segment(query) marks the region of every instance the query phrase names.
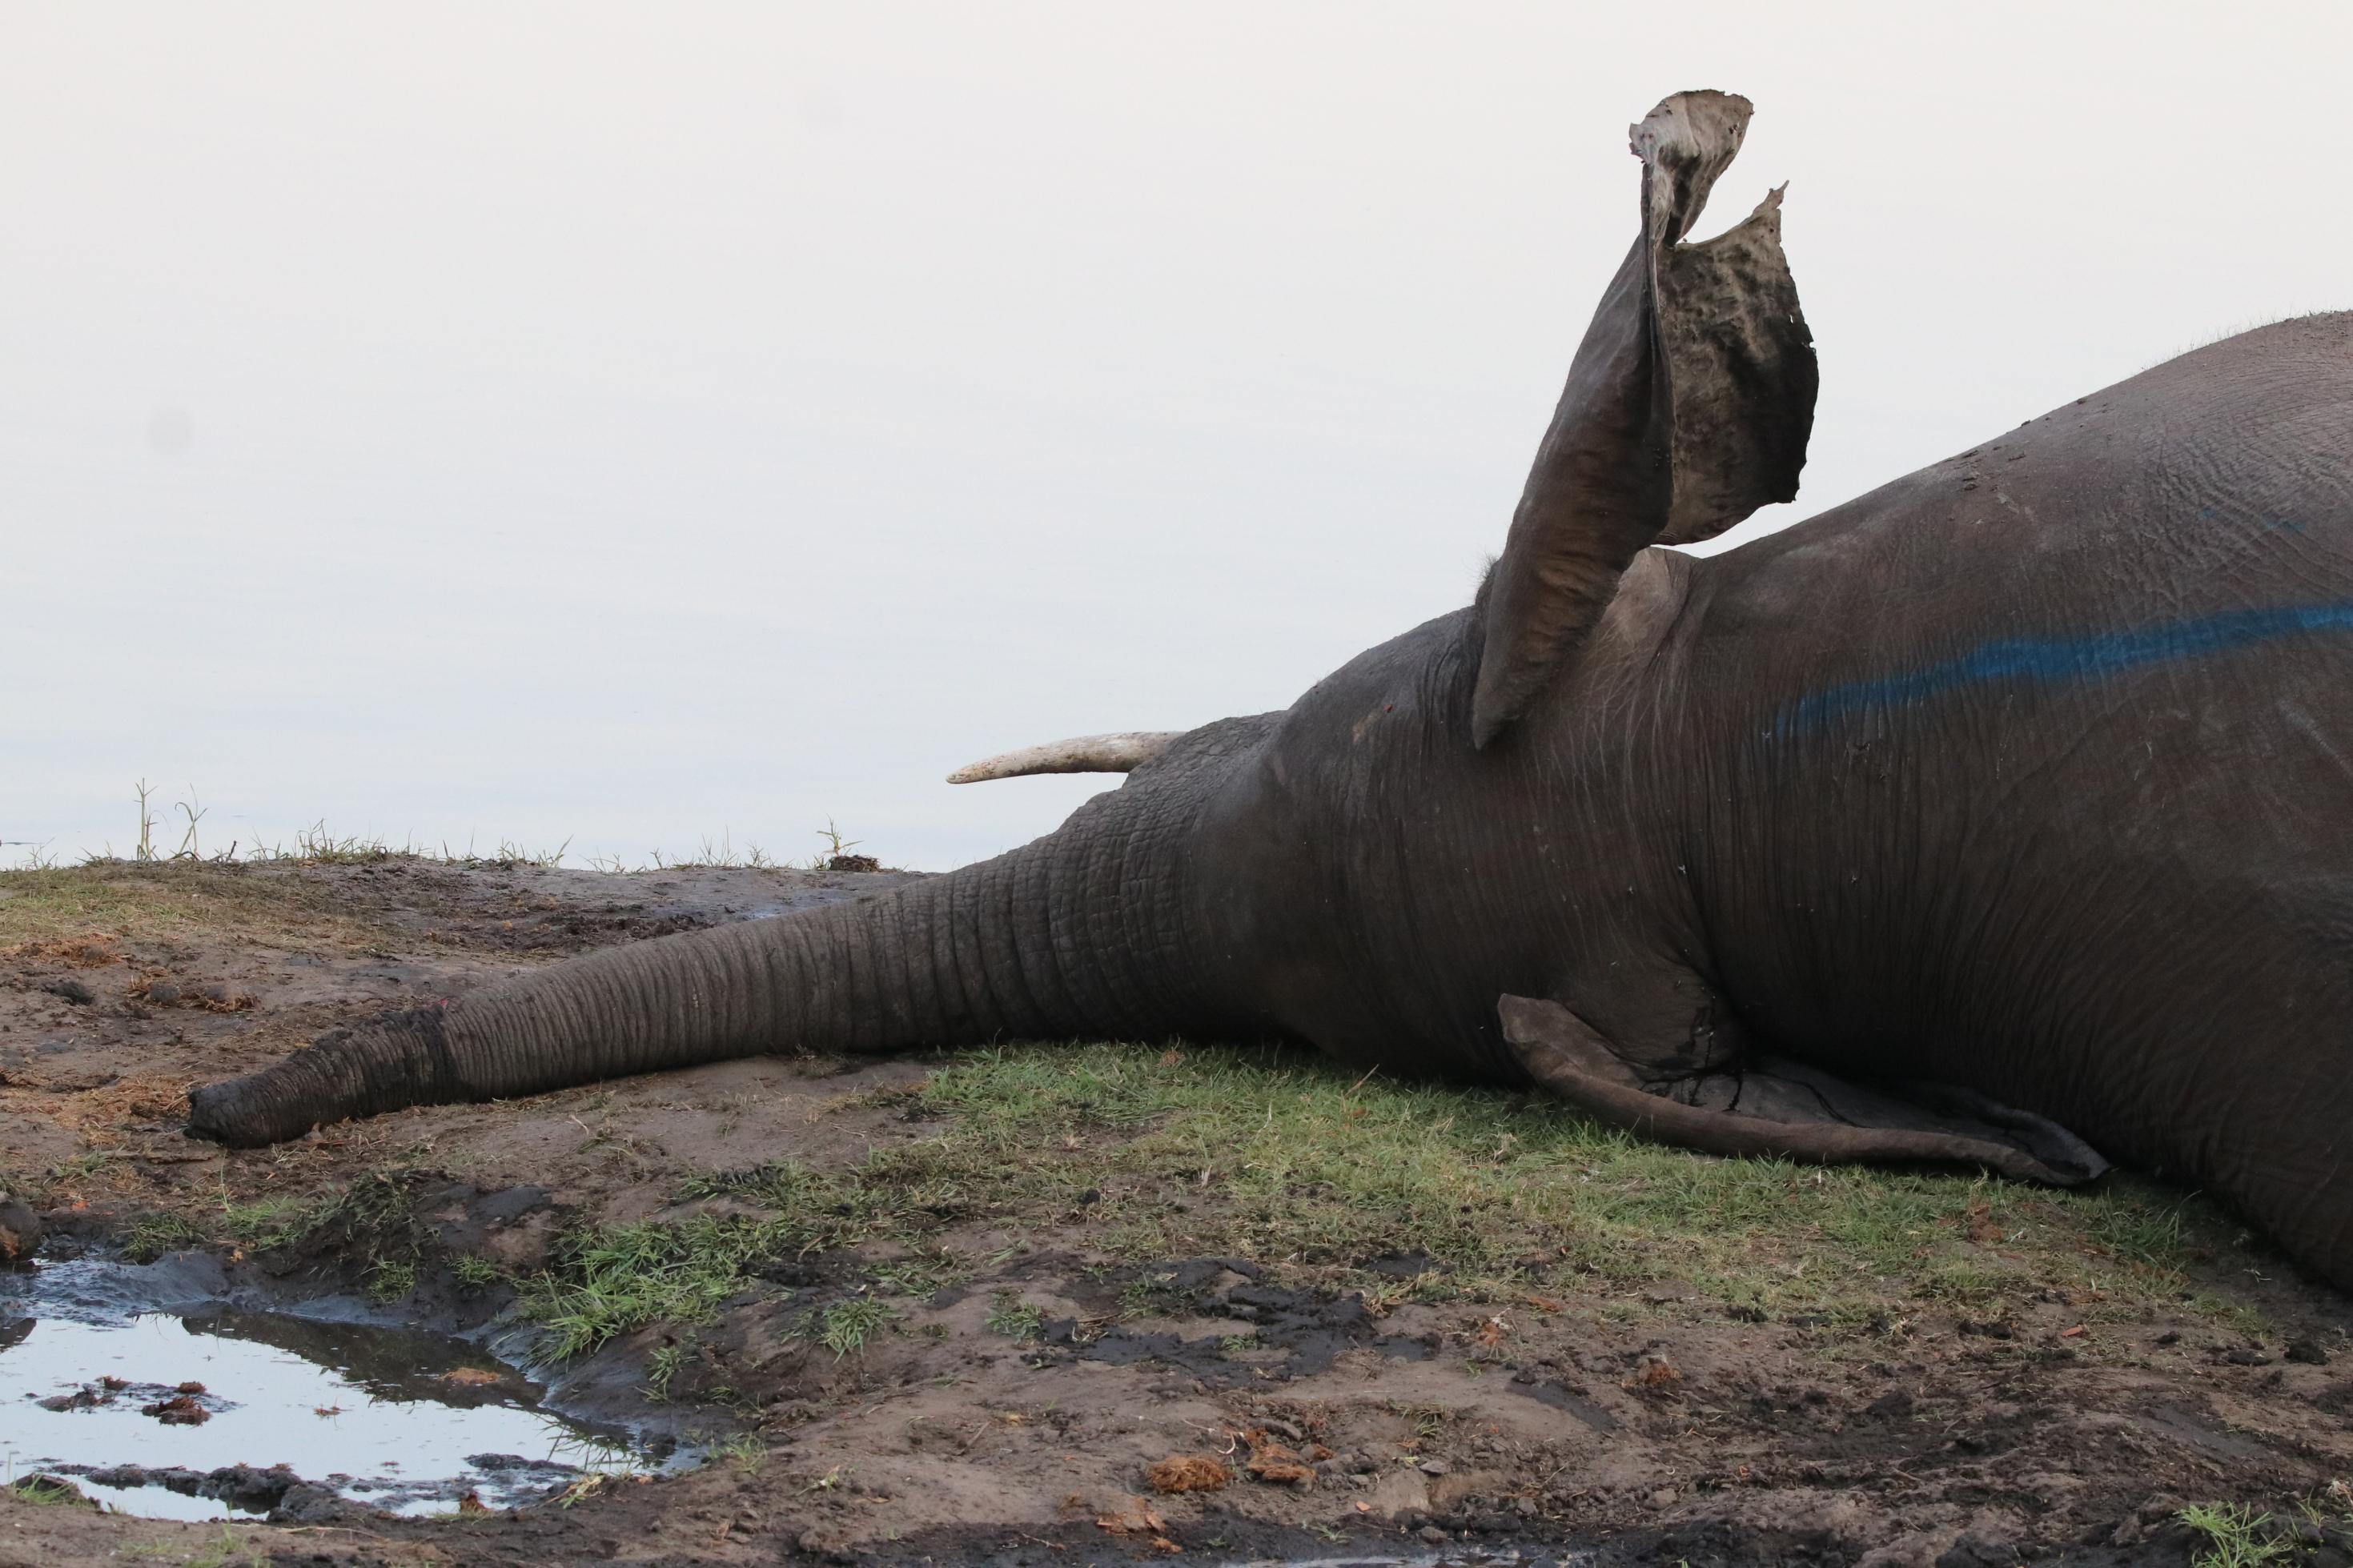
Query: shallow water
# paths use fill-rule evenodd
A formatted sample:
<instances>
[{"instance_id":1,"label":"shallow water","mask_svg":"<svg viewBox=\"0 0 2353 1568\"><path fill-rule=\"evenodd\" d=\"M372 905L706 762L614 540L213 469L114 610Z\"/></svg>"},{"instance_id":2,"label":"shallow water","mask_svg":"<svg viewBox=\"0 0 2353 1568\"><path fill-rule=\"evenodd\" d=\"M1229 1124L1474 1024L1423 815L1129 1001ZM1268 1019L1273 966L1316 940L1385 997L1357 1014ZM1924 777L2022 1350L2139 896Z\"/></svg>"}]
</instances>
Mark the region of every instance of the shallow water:
<instances>
[{"instance_id":1,"label":"shallow water","mask_svg":"<svg viewBox=\"0 0 2353 1568\"><path fill-rule=\"evenodd\" d=\"M201 1520L258 1510L158 1484L111 1485L89 1473L130 1465L189 1472L181 1485L227 1466L288 1467L299 1477L369 1508L412 1514L450 1510L470 1491L492 1509L534 1500L591 1470L645 1468L660 1462L655 1454L538 1407L542 1389L520 1372L460 1340L400 1327L237 1308L210 1292L203 1263L141 1268L97 1258L41 1265L0 1278L0 1472L16 1478L45 1470L69 1475L90 1495L135 1515ZM174 1399L202 1408L196 1424L169 1424L152 1411Z\"/></svg>"}]
</instances>

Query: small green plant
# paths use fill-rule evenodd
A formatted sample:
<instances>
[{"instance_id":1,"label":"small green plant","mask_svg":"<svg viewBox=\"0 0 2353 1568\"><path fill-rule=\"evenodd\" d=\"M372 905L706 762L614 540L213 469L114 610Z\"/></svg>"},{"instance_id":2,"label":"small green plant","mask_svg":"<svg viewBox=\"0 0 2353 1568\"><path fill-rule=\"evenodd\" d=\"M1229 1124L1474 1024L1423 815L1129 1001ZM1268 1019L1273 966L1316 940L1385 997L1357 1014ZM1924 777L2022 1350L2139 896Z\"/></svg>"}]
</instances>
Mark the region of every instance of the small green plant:
<instances>
[{"instance_id":1,"label":"small green plant","mask_svg":"<svg viewBox=\"0 0 2353 1568\"><path fill-rule=\"evenodd\" d=\"M744 1286L750 1268L787 1249L793 1235L779 1223L702 1215L677 1225L646 1222L579 1229L561 1237L547 1267L519 1281L522 1310L550 1331L550 1353L564 1359L592 1350L618 1335L656 1321L681 1324L701 1321Z\"/></svg>"},{"instance_id":2,"label":"small green plant","mask_svg":"<svg viewBox=\"0 0 2353 1568\"><path fill-rule=\"evenodd\" d=\"M2192 1558L2192 1568L2261 1568L2266 1564L2291 1563L2300 1552L2293 1538L2266 1531L2269 1516L2249 1506L2237 1504L2193 1505L2181 1510L2177 1518L2206 1537L2208 1544Z\"/></svg>"},{"instance_id":3,"label":"small green plant","mask_svg":"<svg viewBox=\"0 0 2353 1568\"><path fill-rule=\"evenodd\" d=\"M356 835L339 838L324 827L323 817L306 827L298 829L292 846L255 843L251 857L258 861L283 861L300 864L337 864L364 862L417 853L411 846L396 850L384 840ZM448 855L445 844L442 859L454 862L457 858Z\"/></svg>"},{"instance_id":4,"label":"small green plant","mask_svg":"<svg viewBox=\"0 0 2353 1568\"><path fill-rule=\"evenodd\" d=\"M366 1175L330 1200L308 1206L292 1200L262 1200L245 1205L224 1204L233 1229L241 1224L250 1228L250 1245L268 1248L318 1242L358 1259L368 1293L379 1301L392 1301L417 1289L427 1230L416 1215L410 1186L415 1173L397 1170Z\"/></svg>"},{"instance_id":5,"label":"small green plant","mask_svg":"<svg viewBox=\"0 0 2353 1568\"><path fill-rule=\"evenodd\" d=\"M747 1431L739 1433L713 1446L708 1452L712 1462L725 1462L746 1473L756 1473L765 1468L768 1457L767 1448L755 1433Z\"/></svg>"},{"instance_id":6,"label":"small green plant","mask_svg":"<svg viewBox=\"0 0 2353 1568\"><path fill-rule=\"evenodd\" d=\"M1021 1301L1013 1291L998 1291L994 1294L991 1306L985 1319L985 1326L991 1331L1018 1340L1030 1339L1039 1336L1044 1319L1044 1311L1036 1304Z\"/></svg>"},{"instance_id":7,"label":"small green plant","mask_svg":"<svg viewBox=\"0 0 2353 1568\"><path fill-rule=\"evenodd\" d=\"M279 1247L296 1238L313 1223L312 1205L302 1199L283 1195L264 1197L243 1203L229 1200L224 1188L222 1199L223 1221L230 1237L243 1246L259 1250Z\"/></svg>"},{"instance_id":8,"label":"small green plant","mask_svg":"<svg viewBox=\"0 0 2353 1568\"><path fill-rule=\"evenodd\" d=\"M138 814L137 837L133 858L142 863L157 858L153 849L153 836L155 819L149 804L153 789L142 778L135 786Z\"/></svg>"},{"instance_id":9,"label":"small green plant","mask_svg":"<svg viewBox=\"0 0 2353 1568\"><path fill-rule=\"evenodd\" d=\"M667 1397L672 1382L691 1353L689 1347L683 1343L673 1341L657 1347L647 1358L647 1380L642 1391L649 1399L658 1401Z\"/></svg>"},{"instance_id":10,"label":"small green plant","mask_svg":"<svg viewBox=\"0 0 2353 1568\"><path fill-rule=\"evenodd\" d=\"M871 1340L894 1321L898 1314L887 1305L869 1298L859 1297L841 1300L824 1309L818 1317L818 1342L835 1353L837 1361L864 1349Z\"/></svg>"},{"instance_id":11,"label":"small green plant","mask_svg":"<svg viewBox=\"0 0 2353 1568\"><path fill-rule=\"evenodd\" d=\"M461 1254L453 1262L453 1272L460 1286L470 1290L485 1290L502 1283L507 1276L491 1259L478 1254Z\"/></svg>"},{"instance_id":12,"label":"small green plant","mask_svg":"<svg viewBox=\"0 0 2353 1568\"><path fill-rule=\"evenodd\" d=\"M182 1215L170 1213L157 1213L139 1216L131 1223L122 1237L122 1251L132 1262L149 1263L171 1252L203 1247L208 1239L203 1230Z\"/></svg>"},{"instance_id":13,"label":"small green plant","mask_svg":"<svg viewBox=\"0 0 2353 1568\"><path fill-rule=\"evenodd\" d=\"M195 786L190 784L188 801L175 803L175 809L181 813L185 822L185 828L182 842L172 857L175 859L194 860L201 858L198 837L198 824L208 809L202 805Z\"/></svg>"},{"instance_id":14,"label":"small green plant","mask_svg":"<svg viewBox=\"0 0 2353 1568\"><path fill-rule=\"evenodd\" d=\"M47 1474L34 1474L13 1482L7 1489L19 1501L37 1506L63 1506L84 1503L89 1500L72 1481Z\"/></svg>"},{"instance_id":15,"label":"small green plant","mask_svg":"<svg viewBox=\"0 0 2353 1568\"><path fill-rule=\"evenodd\" d=\"M816 836L827 840L828 848L814 858L807 869L825 872L870 872L881 869L880 862L874 857L852 853L860 841L846 840L839 832L832 820L828 817L828 827L816 831Z\"/></svg>"},{"instance_id":16,"label":"small green plant","mask_svg":"<svg viewBox=\"0 0 2353 1568\"><path fill-rule=\"evenodd\" d=\"M1454 1418L1454 1413L1443 1405L1428 1404L1409 1404L1392 1401L1386 1405L1389 1411L1409 1424L1414 1432L1416 1444L1427 1445L1437 1440Z\"/></svg>"},{"instance_id":17,"label":"small green plant","mask_svg":"<svg viewBox=\"0 0 2353 1568\"><path fill-rule=\"evenodd\" d=\"M1165 1311L1174 1304L1177 1294L1173 1289L1175 1275L1169 1273L1146 1271L1134 1277L1121 1289L1120 1310L1124 1316L1143 1316ZM1368 1302L1373 1299L1367 1292Z\"/></svg>"},{"instance_id":18,"label":"small green plant","mask_svg":"<svg viewBox=\"0 0 2353 1568\"><path fill-rule=\"evenodd\" d=\"M52 1167L49 1173L50 1179L58 1182L73 1182L90 1177L112 1162L125 1157L117 1150L94 1149Z\"/></svg>"},{"instance_id":19,"label":"small green plant","mask_svg":"<svg viewBox=\"0 0 2353 1568\"><path fill-rule=\"evenodd\" d=\"M495 854L482 863L500 868L524 867L549 868L560 867L568 849L571 840L568 837L553 850L531 851L525 849L517 841L502 839Z\"/></svg>"},{"instance_id":20,"label":"small green plant","mask_svg":"<svg viewBox=\"0 0 2353 1568\"><path fill-rule=\"evenodd\" d=\"M929 1296L966 1277L970 1270L965 1260L953 1251L943 1248L915 1254L877 1266L870 1276L873 1289L891 1293L912 1296Z\"/></svg>"},{"instance_id":21,"label":"small green plant","mask_svg":"<svg viewBox=\"0 0 2353 1568\"><path fill-rule=\"evenodd\" d=\"M218 1536L199 1554L183 1559L186 1568L227 1568L234 1563L247 1564L248 1568L266 1568L269 1555L259 1547L241 1543L233 1530L224 1523ZM158 1555L171 1552L171 1547L165 1546L159 1551Z\"/></svg>"},{"instance_id":22,"label":"small green plant","mask_svg":"<svg viewBox=\"0 0 2353 1568\"><path fill-rule=\"evenodd\" d=\"M415 1262L407 1259L389 1259L378 1258L368 1276L368 1291L379 1302L389 1302L406 1296L417 1288L417 1271Z\"/></svg>"},{"instance_id":23,"label":"small green plant","mask_svg":"<svg viewBox=\"0 0 2353 1568\"><path fill-rule=\"evenodd\" d=\"M659 848L651 853L648 869L677 869L691 868L770 868L776 863L757 844L751 844L740 854L732 842L732 830L723 828L721 838L715 843L705 835L692 854L676 860L668 859ZM599 868L626 869L617 857L603 863L592 861Z\"/></svg>"}]
</instances>

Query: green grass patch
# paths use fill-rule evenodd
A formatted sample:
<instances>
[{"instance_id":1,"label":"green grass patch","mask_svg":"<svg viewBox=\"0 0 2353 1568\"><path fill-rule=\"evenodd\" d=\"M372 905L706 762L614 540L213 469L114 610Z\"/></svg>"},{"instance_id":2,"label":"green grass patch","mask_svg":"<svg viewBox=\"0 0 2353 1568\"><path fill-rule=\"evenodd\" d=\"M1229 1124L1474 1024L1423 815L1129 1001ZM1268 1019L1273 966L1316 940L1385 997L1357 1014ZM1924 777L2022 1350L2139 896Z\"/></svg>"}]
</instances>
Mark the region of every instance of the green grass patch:
<instances>
[{"instance_id":1,"label":"green grass patch","mask_svg":"<svg viewBox=\"0 0 2353 1568\"><path fill-rule=\"evenodd\" d=\"M271 1195L240 1203L223 1194L217 1235L206 1236L188 1220L161 1215L154 1222L183 1227L196 1236L194 1246L226 1239L255 1253L292 1248L334 1257L357 1268L371 1296L391 1301L416 1288L427 1256L427 1227L416 1213L412 1188L425 1174L414 1171L396 1170L365 1175L343 1190L321 1196ZM454 1264L460 1283L480 1288L503 1278L487 1260L464 1257Z\"/></svg>"},{"instance_id":2,"label":"green grass patch","mask_svg":"<svg viewBox=\"0 0 2353 1568\"><path fill-rule=\"evenodd\" d=\"M1409 1292L1495 1301L1569 1279L1629 1290L1675 1281L1726 1306L1856 1325L1931 1306L1989 1314L2005 1299L2054 1285L2085 1292L2087 1318L2158 1299L2181 1302L2204 1258L2237 1247L2236 1229L2205 1204L2117 1178L2089 1193L2053 1192L1974 1175L1700 1157L1597 1125L1540 1098L1498 1091L1361 1080L1299 1052L1229 1048L1161 1049L1104 1045L998 1048L950 1059L918 1089L882 1090L844 1107L908 1106L939 1119L935 1136L879 1147L856 1165L821 1171L788 1162L692 1180L683 1196L730 1196L762 1212L596 1228L568 1237L545 1276L524 1284L522 1305L574 1352L651 1321L694 1321L747 1286L763 1265L878 1242L915 1248L968 1220L1046 1234L1127 1262L1242 1255L1337 1289L1400 1289L1362 1268L1374 1259L1426 1256L1431 1269ZM922 1295L961 1267L940 1254L870 1273L877 1291Z\"/></svg>"},{"instance_id":3,"label":"green grass patch","mask_svg":"<svg viewBox=\"0 0 2353 1568\"><path fill-rule=\"evenodd\" d=\"M123 1253L134 1262L146 1264L172 1252L206 1247L211 1239L201 1226L176 1213L158 1212L137 1216L125 1227L120 1239Z\"/></svg>"},{"instance_id":4,"label":"green grass patch","mask_svg":"<svg viewBox=\"0 0 2353 1568\"><path fill-rule=\"evenodd\" d=\"M428 1229L416 1212L412 1188L417 1177L413 1173L382 1173L364 1177L320 1209L298 1235L306 1245L331 1237L349 1256L355 1256L362 1265L370 1295L387 1302L406 1295L416 1288Z\"/></svg>"},{"instance_id":5,"label":"green grass patch","mask_svg":"<svg viewBox=\"0 0 2353 1568\"><path fill-rule=\"evenodd\" d=\"M12 896L0 900L0 947L69 938L96 931L157 939L230 938L258 945L310 945L340 937L375 940L383 933L353 919L333 889L297 876L257 867L206 862L100 860L79 866L0 871L0 887Z\"/></svg>"},{"instance_id":6,"label":"green grass patch","mask_svg":"<svg viewBox=\"0 0 2353 1568\"><path fill-rule=\"evenodd\" d=\"M832 1303L819 1311L816 1326L818 1342L834 1353L837 1360L861 1350L878 1334L887 1330L899 1314L885 1303L868 1297L855 1297Z\"/></svg>"},{"instance_id":7,"label":"green grass patch","mask_svg":"<svg viewBox=\"0 0 2353 1568\"><path fill-rule=\"evenodd\" d=\"M506 1282L506 1273L491 1258L476 1254L462 1254L452 1260L453 1274L460 1286L470 1290L479 1291L490 1289Z\"/></svg>"},{"instance_id":8,"label":"green grass patch","mask_svg":"<svg viewBox=\"0 0 2353 1568\"><path fill-rule=\"evenodd\" d=\"M1982 1300L2032 1282L2149 1292L2179 1291L2198 1250L2230 1231L2200 1206L2120 1182L2094 1194L2059 1194L1978 1176L1703 1158L1597 1125L1541 1098L1431 1085L1366 1083L1297 1053L1202 1048L1170 1063L1156 1050L1099 1046L1003 1050L951 1062L922 1091L923 1109L955 1118L937 1139L878 1152L857 1174L863 1194L879 1188L1018 1223L1060 1226L1082 1219L1103 1249L1130 1259L1232 1254L1348 1274L1371 1258L1422 1254L1437 1261L1458 1290L1493 1297L1570 1271L1630 1285L1678 1278L1732 1300L1785 1309L1834 1305L1868 1288L1930 1300Z\"/></svg>"},{"instance_id":9,"label":"green grass patch","mask_svg":"<svg viewBox=\"0 0 2353 1568\"><path fill-rule=\"evenodd\" d=\"M290 1243L311 1230L323 1215L320 1204L305 1198L279 1194L244 1202L223 1199L223 1224L228 1237L240 1246L254 1250L266 1250Z\"/></svg>"},{"instance_id":10,"label":"green grass patch","mask_svg":"<svg viewBox=\"0 0 2353 1568\"><path fill-rule=\"evenodd\" d=\"M159 1210L134 1215L117 1231L116 1239L125 1256L136 1262L149 1263L169 1252L234 1245L252 1252L267 1251L302 1243L328 1225L337 1223L369 1253L385 1246L384 1236L396 1231L407 1240L408 1215L391 1194L397 1194L400 1184L391 1178L369 1178L349 1191L319 1198L278 1194L241 1202L221 1194L216 1220L208 1207L187 1211Z\"/></svg>"},{"instance_id":11,"label":"green grass patch","mask_svg":"<svg viewBox=\"0 0 2353 1568\"><path fill-rule=\"evenodd\" d=\"M1037 1336L1044 1321L1043 1310L1035 1304L1021 1301L1013 1291L998 1291L994 1294L990 1308L985 1319L985 1327L991 1331L1018 1340L1025 1340Z\"/></svg>"},{"instance_id":12,"label":"green grass patch","mask_svg":"<svg viewBox=\"0 0 2353 1568\"><path fill-rule=\"evenodd\" d=\"M659 1400L668 1396L671 1384L692 1353L690 1345L672 1341L657 1347L648 1354L646 1364L646 1381L642 1391L649 1399Z\"/></svg>"},{"instance_id":13,"label":"green grass patch","mask_svg":"<svg viewBox=\"0 0 2353 1568\"><path fill-rule=\"evenodd\" d=\"M707 1451L706 1463L727 1463L745 1473L756 1474L765 1468L767 1461L767 1450L756 1433L744 1431L712 1445Z\"/></svg>"},{"instance_id":14,"label":"green grass patch","mask_svg":"<svg viewBox=\"0 0 2353 1568\"><path fill-rule=\"evenodd\" d=\"M522 1282L519 1299L522 1310L550 1331L552 1354L569 1357L594 1349L614 1337L651 1322L691 1323L705 1319L725 1300L744 1288L751 1268L787 1249L791 1233L782 1224L702 1216L676 1225L645 1222L586 1229L564 1237L543 1272Z\"/></svg>"},{"instance_id":15,"label":"green grass patch","mask_svg":"<svg viewBox=\"0 0 2353 1568\"><path fill-rule=\"evenodd\" d=\"M2194 1505L2179 1511L2179 1520L2205 1536L2205 1542L2192 1557L2192 1568L2262 1568L2267 1564L2285 1564L2301 1561L2308 1554L2294 1536L2273 1530L2269 1515L2242 1504Z\"/></svg>"}]
</instances>

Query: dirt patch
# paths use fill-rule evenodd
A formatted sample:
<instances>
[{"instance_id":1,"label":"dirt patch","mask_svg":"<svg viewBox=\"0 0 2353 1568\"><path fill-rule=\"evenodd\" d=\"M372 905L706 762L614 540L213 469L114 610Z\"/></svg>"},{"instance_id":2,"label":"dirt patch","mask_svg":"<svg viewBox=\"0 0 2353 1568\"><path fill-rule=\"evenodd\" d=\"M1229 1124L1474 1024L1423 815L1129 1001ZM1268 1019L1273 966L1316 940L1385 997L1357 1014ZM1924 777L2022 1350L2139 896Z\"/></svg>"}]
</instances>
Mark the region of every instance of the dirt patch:
<instances>
[{"instance_id":1,"label":"dirt patch","mask_svg":"<svg viewBox=\"0 0 2353 1568\"><path fill-rule=\"evenodd\" d=\"M2353 1504L2353 1387L2342 1374L2353 1312L2211 1211L2155 1188L2078 1197L1966 1179L1821 1173L1647 1151L1504 1097L1353 1082L1300 1057L1088 1047L950 1060L759 1058L500 1104L418 1110L240 1153L184 1138L185 1090L387 1009L419 1005L587 948L886 889L897 876L695 868L625 875L384 860L361 864L8 873L0 931L0 1184L57 1232L158 1251L193 1245L290 1296L345 1290L457 1329L530 1319L578 1351L552 1371L554 1398L588 1412L663 1419L713 1444L714 1461L687 1476L599 1482L556 1507L423 1521L320 1517L304 1533L229 1526L227 1560L768 1562L784 1556L1016 1563L1577 1547L1602 1563L2082 1562L2186 1563L2201 1536L2176 1515L2202 1503L2336 1521ZM69 1496L0 1497L0 1554L221 1553L224 1530L102 1517ZM188 1487L278 1486L229 1468Z\"/></svg>"}]
</instances>

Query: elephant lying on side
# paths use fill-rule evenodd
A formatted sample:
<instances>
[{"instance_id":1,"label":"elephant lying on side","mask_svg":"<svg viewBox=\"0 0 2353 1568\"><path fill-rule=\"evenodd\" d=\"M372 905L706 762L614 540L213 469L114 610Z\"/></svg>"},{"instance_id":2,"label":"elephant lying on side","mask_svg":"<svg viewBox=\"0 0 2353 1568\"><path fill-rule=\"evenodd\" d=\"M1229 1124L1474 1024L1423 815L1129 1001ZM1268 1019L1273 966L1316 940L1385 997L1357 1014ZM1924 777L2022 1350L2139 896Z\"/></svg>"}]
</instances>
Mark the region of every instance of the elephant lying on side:
<instances>
[{"instance_id":1,"label":"elephant lying on side","mask_svg":"<svg viewBox=\"0 0 2353 1568\"><path fill-rule=\"evenodd\" d=\"M1748 121L1745 100L1705 91L1672 97L1632 132L1641 167L1640 236L1598 308L1496 563L1472 604L1359 656L1285 710L1174 734L1096 737L976 764L959 778L1091 768L1129 773L1049 837L990 861L849 904L605 951L327 1040L193 1098L195 1130L240 1145L287 1139L322 1121L422 1103L502 1097L786 1047L870 1053L1020 1037L1299 1037L1356 1065L1545 1087L1598 1115L1705 1151L1973 1163L2025 1179L2081 1182L2116 1158L2221 1194L2337 1285L2353 1288L2353 314L2287 321L2200 349L1764 541L1708 560L1651 547L1706 538L1795 489L1811 421L1816 361L1779 244L1779 193L1716 240L1683 241Z\"/></svg>"}]
</instances>

